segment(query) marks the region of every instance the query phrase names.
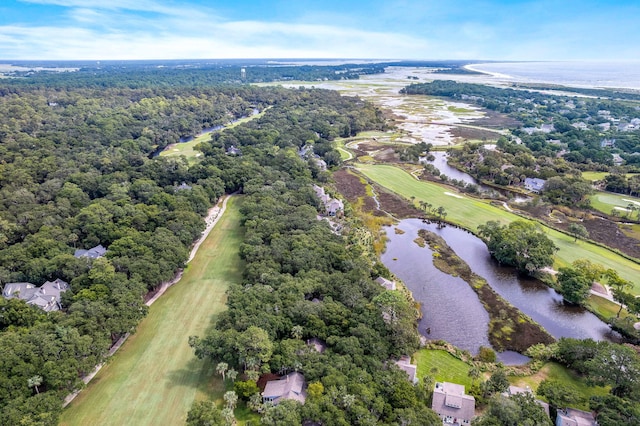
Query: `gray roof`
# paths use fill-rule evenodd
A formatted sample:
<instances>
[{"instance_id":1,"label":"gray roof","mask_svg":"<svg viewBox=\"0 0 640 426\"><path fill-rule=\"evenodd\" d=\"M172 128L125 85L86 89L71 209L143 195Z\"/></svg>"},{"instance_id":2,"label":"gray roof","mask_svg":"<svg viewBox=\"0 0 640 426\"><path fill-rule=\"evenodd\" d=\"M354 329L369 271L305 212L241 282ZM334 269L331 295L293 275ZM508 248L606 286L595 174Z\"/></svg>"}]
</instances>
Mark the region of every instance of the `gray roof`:
<instances>
[{"instance_id":1,"label":"gray roof","mask_svg":"<svg viewBox=\"0 0 640 426\"><path fill-rule=\"evenodd\" d=\"M267 382L264 391L261 393L264 400L270 401L274 404L278 404L282 399L292 399L304 404L306 397L306 382L303 375L297 372L292 372L281 378L280 379Z\"/></svg>"},{"instance_id":2,"label":"gray roof","mask_svg":"<svg viewBox=\"0 0 640 426\"><path fill-rule=\"evenodd\" d=\"M78 258L85 257L91 258L93 259L101 257L105 255L107 250L106 248L99 244L99 245L87 250L81 249L77 249L74 254L74 257Z\"/></svg>"},{"instance_id":3,"label":"gray roof","mask_svg":"<svg viewBox=\"0 0 640 426\"><path fill-rule=\"evenodd\" d=\"M460 423L462 421L470 421L475 416L475 401L474 397L464 393L464 386L457 384L445 382L438 382L435 387L432 400L432 408L441 418L450 417L456 420Z\"/></svg>"},{"instance_id":4,"label":"gray roof","mask_svg":"<svg viewBox=\"0 0 640 426\"><path fill-rule=\"evenodd\" d=\"M417 365L411 364L411 360L409 356L404 356L394 363L401 369L406 372L409 377L409 380L414 383L417 383Z\"/></svg>"},{"instance_id":5,"label":"gray roof","mask_svg":"<svg viewBox=\"0 0 640 426\"><path fill-rule=\"evenodd\" d=\"M30 283L9 283L5 285L3 292L3 296L8 299L16 297L26 301L27 304L36 306L47 312L55 311L60 309L60 302L61 294L69 288L68 283L60 279L53 281L47 281L40 288Z\"/></svg>"},{"instance_id":6,"label":"gray roof","mask_svg":"<svg viewBox=\"0 0 640 426\"><path fill-rule=\"evenodd\" d=\"M592 414L584 411L571 408L569 408L562 410L558 410L557 414L556 425L559 426L596 426L597 424Z\"/></svg>"},{"instance_id":7,"label":"gray roof","mask_svg":"<svg viewBox=\"0 0 640 426\"><path fill-rule=\"evenodd\" d=\"M524 185L527 189L534 191L538 191L538 192L542 190L546 181L547 180L536 178L525 178Z\"/></svg>"},{"instance_id":8,"label":"gray roof","mask_svg":"<svg viewBox=\"0 0 640 426\"><path fill-rule=\"evenodd\" d=\"M16 297L25 300L29 300L37 290L37 288L34 284L26 282L19 282L17 283L7 283L4 287L3 292L3 296L8 299Z\"/></svg>"},{"instance_id":9,"label":"gray roof","mask_svg":"<svg viewBox=\"0 0 640 426\"><path fill-rule=\"evenodd\" d=\"M395 281L392 281L380 276L381 277L376 278L375 281L377 283L384 287L385 289L390 290L394 290L396 289L396 285Z\"/></svg>"},{"instance_id":10,"label":"gray roof","mask_svg":"<svg viewBox=\"0 0 640 426\"><path fill-rule=\"evenodd\" d=\"M326 350L326 343L319 339L314 337L315 338L308 339L306 344L314 348L317 352L322 353Z\"/></svg>"}]
</instances>

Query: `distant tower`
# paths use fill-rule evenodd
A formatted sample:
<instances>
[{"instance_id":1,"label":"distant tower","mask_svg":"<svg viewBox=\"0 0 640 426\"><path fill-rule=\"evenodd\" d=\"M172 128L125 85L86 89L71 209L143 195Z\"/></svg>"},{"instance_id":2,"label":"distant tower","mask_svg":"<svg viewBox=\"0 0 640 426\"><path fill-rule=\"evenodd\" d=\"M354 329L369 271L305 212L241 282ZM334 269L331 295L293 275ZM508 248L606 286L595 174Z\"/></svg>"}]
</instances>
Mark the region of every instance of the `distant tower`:
<instances>
[{"instance_id":1,"label":"distant tower","mask_svg":"<svg viewBox=\"0 0 640 426\"><path fill-rule=\"evenodd\" d=\"M244 80L246 79L246 70L245 68L241 68L241 79Z\"/></svg>"}]
</instances>

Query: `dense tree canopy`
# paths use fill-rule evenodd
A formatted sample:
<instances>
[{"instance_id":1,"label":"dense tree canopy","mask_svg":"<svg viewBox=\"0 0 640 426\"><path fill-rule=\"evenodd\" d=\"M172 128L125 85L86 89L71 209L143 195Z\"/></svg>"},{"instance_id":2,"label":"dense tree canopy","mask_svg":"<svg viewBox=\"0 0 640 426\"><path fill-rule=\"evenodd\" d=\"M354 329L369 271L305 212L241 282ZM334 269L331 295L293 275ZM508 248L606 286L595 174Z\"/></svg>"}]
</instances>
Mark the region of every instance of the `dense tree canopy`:
<instances>
[{"instance_id":1,"label":"dense tree canopy","mask_svg":"<svg viewBox=\"0 0 640 426\"><path fill-rule=\"evenodd\" d=\"M492 255L501 263L514 266L521 272L531 273L546 266L553 265L553 255L557 249L551 240L533 223L520 220L516 220L507 225L502 225L494 220L478 227L479 234L485 241Z\"/></svg>"}]
</instances>

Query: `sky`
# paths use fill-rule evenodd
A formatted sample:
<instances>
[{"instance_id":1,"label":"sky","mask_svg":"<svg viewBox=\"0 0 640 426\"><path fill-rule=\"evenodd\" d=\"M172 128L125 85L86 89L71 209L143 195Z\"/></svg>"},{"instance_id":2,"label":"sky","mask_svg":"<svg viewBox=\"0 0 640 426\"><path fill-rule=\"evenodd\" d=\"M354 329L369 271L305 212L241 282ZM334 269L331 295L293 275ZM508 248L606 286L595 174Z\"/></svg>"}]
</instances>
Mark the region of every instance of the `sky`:
<instances>
[{"instance_id":1,"label":"sky","mask_svg":"<svg viewBox=\"0 0 640 426\"><path fill-rule=\"evenodd\" d=\"M43 60L295 58L527 60L568 60L613 61L636 60L640 57L640 0L313 0L0 0L0 59Z\"/></svg>"}]
</instances>

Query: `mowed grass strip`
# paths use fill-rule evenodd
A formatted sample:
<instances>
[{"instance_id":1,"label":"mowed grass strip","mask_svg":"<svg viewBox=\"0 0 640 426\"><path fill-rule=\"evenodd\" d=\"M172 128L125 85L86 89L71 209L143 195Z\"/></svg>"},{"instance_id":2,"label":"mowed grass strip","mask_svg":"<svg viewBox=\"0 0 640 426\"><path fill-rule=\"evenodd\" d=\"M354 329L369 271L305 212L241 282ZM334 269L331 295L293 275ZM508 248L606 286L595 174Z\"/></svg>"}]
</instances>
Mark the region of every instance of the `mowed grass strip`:
<instances>
[{"instance_id":1,"label":"mowed grass strip","mask_svg":"<svg viewBox=\"0 0 640 426\"><path fill-rule=\"evenodd\" d=\"M425 376L429 375L434 377L439 382L445 381L464 385L468 391L472 383L471 379L468 375L470 367L468 364L456 358L444 350L438 350L422 349L414 354L414 359L417 366L417 374L420 379Z\"/></svg>"},{"instance_id":2,"label":"mowed grass strip","mask_svg":"<svg viewBox=\"0 0 640 426\"><path fill-rule=\"evenodd\" d=\"M223 384L215 373L215 366L210 362L197 360L187 342L190 335L204 335L218 314L226 308L226 291L230 284L240 282L242 265L238 252L243 233L240 227L239 197L233 196L228 201L226 211L202 245L181 279L151 306L148 315L139 325L136 333L130 337L124 345L62 414L61 425L183 425L191 405L195 399L217 399L224 391Z\"/></svg>"},{"instance_id":3,"label":"mowed grass strip","mask_svg":"<svg viewBox=\"0 0 640 426\"><path fill-rule=\"evenodd\" d=\"M447 213L446 219L463 227L475 231L479 225L484 224L490 220L498 221L505 224L515 220L527 220L515 214L491 205L486 201L471 198L458 193L453 189L433 183L417 180L408 173L397 167L385 165L358 164L356 168L368 178L407 199L415 196L415 202L424 201L430 203L435 207L440 206L444 207ZM594 263L615 269L621 277L632 282L634 286L632 292L636 295L640 295L640 265L625 258L603 247L583 241L575 242L573 237L541 225L543 230L559 249L555 257L555 268L568 265L578 259L587 259Z\"/></svg>"},{"instance_id":4,"label":"mowed grass strip","mask_svg":"<svg viewBox=\"0 0 640 426\"><path fill-rule=\"evenodd\" d=\"M640 198L632 196L598 191L590 197L592 207L597 210L606 214L611 214L614 209L617 210L618 216L623 216L630 214L635 218L638 213L637 211L630 212L627 207L631 204L640 209Z\"/></svg>"}]
</instances>

